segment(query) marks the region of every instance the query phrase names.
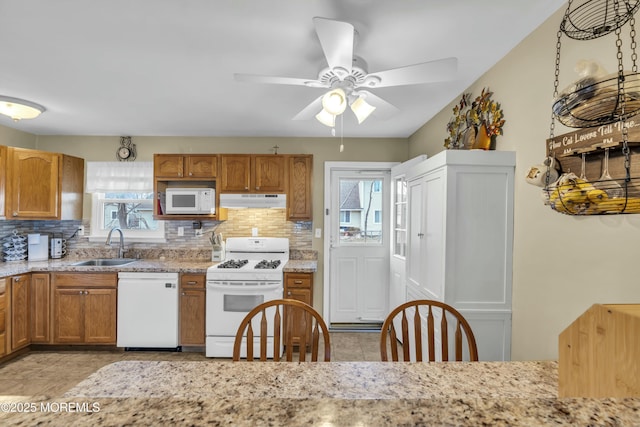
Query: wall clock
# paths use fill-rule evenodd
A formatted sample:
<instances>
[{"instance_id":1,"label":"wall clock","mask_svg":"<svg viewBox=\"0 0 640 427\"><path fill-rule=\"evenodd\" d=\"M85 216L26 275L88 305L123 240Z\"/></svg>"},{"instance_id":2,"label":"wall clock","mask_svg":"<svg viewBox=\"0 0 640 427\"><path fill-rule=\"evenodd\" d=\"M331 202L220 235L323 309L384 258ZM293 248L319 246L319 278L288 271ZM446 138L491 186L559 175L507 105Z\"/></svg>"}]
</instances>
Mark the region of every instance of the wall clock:
<instances>
[{"instance_id":1,"label":"wall clock","mask_svg":"<svg viewBox=\"0 0 640 427\"><path fill-rule=\"evenodd\" d=\"M121 137L120 141L120 145L116 152L116 158L120 161L131 161L135 160L136 156L135 144L133 144L130 137Z\"/></svg>"}]
</instances>

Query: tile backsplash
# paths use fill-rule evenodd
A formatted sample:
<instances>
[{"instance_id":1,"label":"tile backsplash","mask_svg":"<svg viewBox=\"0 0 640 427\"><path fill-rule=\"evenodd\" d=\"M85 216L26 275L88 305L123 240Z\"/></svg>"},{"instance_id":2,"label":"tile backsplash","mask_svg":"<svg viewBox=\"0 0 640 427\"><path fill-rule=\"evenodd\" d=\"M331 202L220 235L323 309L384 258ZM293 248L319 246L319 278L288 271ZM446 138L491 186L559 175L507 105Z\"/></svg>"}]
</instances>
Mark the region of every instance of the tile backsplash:
<instances>
[{"instance_id":1,"label":"tile backsplash","mask_svg":"<svg viewBox=\"0 0 640 427\"><path fill-rule=\"evenodd\" d=\"M222 234L224 238L252 236L252 232L255 227L258 237L286 237L290 239L290 249L304 251L312 249L312 221L291 222L286 220L286 211L282 209L230 209L227 221L202 221L203 236L197 236L192 221L166 221L165 226L166 243L132 243L124 241L130 252L125 256L139 256L143 258L153 258L169 250L169 256L174 253L193 251L201 252L203 257L210 256L210 247L209 236L212 231ZM67 244L69 256L73 256L75 252L81 252L86 255L112 257L116 252L116 245L108 249L103 242L90 242L88 238L90 231L89 221L40 221L0 220L0 239L17 231L22 234L37 233L54 235L68 240ZM76 232L81 224L85 227L85 236L78 236ZM178 227L184 227L184 236L178 236Z\"/></svg>"}]
</instances>

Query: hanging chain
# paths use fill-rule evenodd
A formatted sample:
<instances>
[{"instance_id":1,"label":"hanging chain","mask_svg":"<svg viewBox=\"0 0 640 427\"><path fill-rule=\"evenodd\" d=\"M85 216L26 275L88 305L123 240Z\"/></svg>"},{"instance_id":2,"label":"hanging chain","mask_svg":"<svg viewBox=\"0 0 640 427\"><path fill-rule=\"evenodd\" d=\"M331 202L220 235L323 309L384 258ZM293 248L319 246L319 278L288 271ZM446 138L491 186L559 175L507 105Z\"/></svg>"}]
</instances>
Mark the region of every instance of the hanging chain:
<instances>
[{"instance_id":1,"label":"hanging chain","mask_svg":"<svg viewBox=\"0 0 640 427\"><path fill-rule=\"evenodd\" d=\"M556 50L555 67L554 86L553 99L554 102L558 96L559 76L560 68L560 63L561 41L562 31L558 29L557 36ZM550 133L550 139L554 137L555 127L555 115L552 108L551 118Z\"/></svg>"},{"instance_id":2,"label":"hanging chain","mask_svg":"<svg viewBox=\"0 0 640 427\"><path fill-rule=\"evenodd\" d=\"M560 69L560 63L561 41L562 31L558 30L557 34L556 53L555 64L554 87L552 106L554 101L558 98L559 77ZM548 158L544 161L547 163L547 167L545 177L545 188L548 189L550 182L550 172L551 162ZM550 134L549 139L553 139L555 131L555 115L552 107L551 115ZM551 154L551 147L547 147L549 154L549 158Z\"/></svg>"},{"instance_id":3,"label":"hanging chain","mask_svg":"<svg viewBox=\"0 0 640 427\"><path fill-rule=\"evenodd\" d=\"M630 24L630 36L631 42L630 46L631 48L632 70L633 73L637 73L637 59L636 46L635 34L636 36L635 27L635 20L632 14L629 22Z\"/></svg>"}]
</instances>

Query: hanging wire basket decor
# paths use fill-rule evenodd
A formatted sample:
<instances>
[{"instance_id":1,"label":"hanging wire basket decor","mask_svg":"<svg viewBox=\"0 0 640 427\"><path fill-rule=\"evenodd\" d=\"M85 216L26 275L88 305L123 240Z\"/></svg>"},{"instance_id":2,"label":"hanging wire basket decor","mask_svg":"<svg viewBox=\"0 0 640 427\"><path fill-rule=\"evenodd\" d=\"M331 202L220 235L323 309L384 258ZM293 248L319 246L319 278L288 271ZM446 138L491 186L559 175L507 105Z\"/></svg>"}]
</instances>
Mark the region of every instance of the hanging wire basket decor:
<instances>
[{"instance_id":1,"label":"hanging wire basket decor","mask_svg":"<svg viewBox=\"0 0 640 427\"><path fill-rule=\"evenodd\" d=\"M588 0L581 2L574 8L570 1L569 8L560 26L560 30L565 33L568 37L578 40L590 40L603 36L612 32L623 26L630 19L640 6L640 0Z\"/></svg>"},{"instance_id":2,"label":"hanging wire basket decor","mask_svg":"<svg viewBox=\"0 0 640 427\"><path fill-rule=\"evenodd\" d=\"M581 128L598 126L618 122L634 116L640 111L640 73L629 72L622 75L618 73L609 74L600 80L589 77L580 80L563 91L553 103L553 113L561 123L568 127ZM624 92L620 89L624 83Z\"/></svg>"}]
</instances>

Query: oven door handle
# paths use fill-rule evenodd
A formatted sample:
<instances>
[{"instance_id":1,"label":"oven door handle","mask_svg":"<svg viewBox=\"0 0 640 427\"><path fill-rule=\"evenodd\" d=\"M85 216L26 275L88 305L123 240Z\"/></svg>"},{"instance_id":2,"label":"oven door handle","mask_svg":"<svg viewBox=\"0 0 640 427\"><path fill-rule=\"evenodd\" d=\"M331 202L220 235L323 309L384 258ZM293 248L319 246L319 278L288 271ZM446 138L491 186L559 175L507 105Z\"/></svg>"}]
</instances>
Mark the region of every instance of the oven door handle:
<instances>
[{"instance_id":1,"label":"oven door handle","mask_svg":"<svg viewBox=\"0 0 640 427\"><path fill-rule=\"evenodd\" d=\"M283 288L282 282L275 281L266 285L250 286L252 285L235 285L223 284L220 282L210 281L206 283L207 289L225 291L247 291L253 293L260 293L278 290Z\"/></svg>"}]
</instances>

